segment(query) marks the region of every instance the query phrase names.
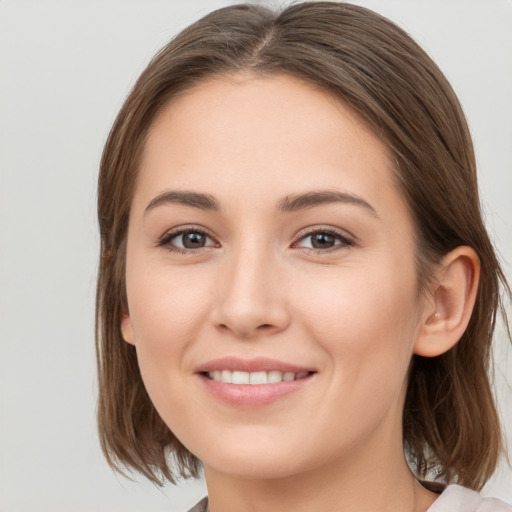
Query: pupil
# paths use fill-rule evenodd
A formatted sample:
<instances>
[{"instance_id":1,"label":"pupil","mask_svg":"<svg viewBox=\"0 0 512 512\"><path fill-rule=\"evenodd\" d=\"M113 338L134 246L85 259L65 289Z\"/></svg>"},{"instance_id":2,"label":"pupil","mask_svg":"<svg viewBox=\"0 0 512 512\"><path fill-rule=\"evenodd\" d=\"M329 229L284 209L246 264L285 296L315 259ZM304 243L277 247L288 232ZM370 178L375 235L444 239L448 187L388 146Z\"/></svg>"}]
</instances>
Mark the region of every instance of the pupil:
<instances>
[{"instance_id":1,"label":"pupil","mask_svg":"<svg viewBox=\"0 0 512 512\"><path fill-rule=\"evenodd\" d=\"M183 244L185 248L194 248L203 247L205 239L204 235L200 233L188 233L184 235L183 236Z\"/></svg>"},{"instance_id":2,"label":"pupil","mask_svg":"<svg viewBox=\"0 0 512 512\"><path fill-rule=\"evenodd\" d=\"M326 233L319 233L314 235L312 240L312 244L314 248L319 248L332 247L334 243L334 236Z\"/></svg>"}]
</instances>

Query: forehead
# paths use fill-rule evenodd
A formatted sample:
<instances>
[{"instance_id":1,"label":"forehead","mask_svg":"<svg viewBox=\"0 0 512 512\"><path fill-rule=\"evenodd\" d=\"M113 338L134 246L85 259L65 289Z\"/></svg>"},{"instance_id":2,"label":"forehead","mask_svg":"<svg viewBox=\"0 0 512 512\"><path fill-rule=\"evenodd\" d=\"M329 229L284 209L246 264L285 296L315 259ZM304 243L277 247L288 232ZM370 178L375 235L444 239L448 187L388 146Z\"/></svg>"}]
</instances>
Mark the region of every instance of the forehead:
<instances>
[{"instance_id":1,"label":"forehead","mask_svg":"<svg viewBox=\"0 0 512 512\"><path fill-rule=\"evenodd\" d=\"M179 138L196 134L196 143L208 141L219 143L217 149L233 148L234 144L241 150L248 150L257 137L267 137L267 149L275 141L276 145L285 142L290 143L307 137L311 145L318 141L329 141L336 138L339 143L340 129L371 139L386 153L386 148L354 111L332 92L292 76L284 74L265 76L255 76L245 73L222 76L214 76L174 97L157 115L151 127L147 146L153 147L162 142L171 143L170 137ZM279 139L271 139L270 135L280 135ZM339 124L342 119L343 127Z\"/></svg>"},{"instance_id":2,"label":"forehead","mask_svg":"<svg viewBox=\"0 0 512 512\"><path fill-rule=\"evenodd\" d=\"M355 113L332 94L296 78L286 75L263 77L234 75L229 77L214 77L176 97L161 110L151 127L141 161L137 190L146 200L169 187L217 193L230 198L241 197L244 190L248 192L246 199L277 194L299 193L312 188L339 187L360 195L364 194L375 201L385 186L397 195L390 151L358 117Z\"/></svg>"}]
</instances>

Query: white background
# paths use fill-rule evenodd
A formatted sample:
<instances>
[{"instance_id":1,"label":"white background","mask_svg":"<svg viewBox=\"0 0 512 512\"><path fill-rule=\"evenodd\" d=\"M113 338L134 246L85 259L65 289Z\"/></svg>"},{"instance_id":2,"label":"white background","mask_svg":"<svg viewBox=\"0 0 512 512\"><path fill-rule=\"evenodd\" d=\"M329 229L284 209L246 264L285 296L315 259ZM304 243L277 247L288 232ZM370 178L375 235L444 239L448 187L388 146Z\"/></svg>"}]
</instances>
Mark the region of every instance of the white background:
<instances>
[{"instance_id":1,"label":"white background","mask_svg":"<svg viewBox=\"0 0 512 512\"><path fill-rule=\"evenodd\" d=\"M95 277L98 240L95 213L95 185L100 152L116 113L134 81L153 54L179 30L212 9L235 2L216 0L0 0L0 512L161 511L177 512L187 509L205 493L203 483L188 483L161 491L147 482L134 483L114 475L101 457L95 429L95 369L93 341ZM512 4L511 0L378 0L356 2L382 12L405 28L433 55L458 92L474 135L487 222L504 260L508 278L512 278ZM503 421L512 425L512 350L506 349L503 334L499 339L497 377ZM512 470L503 468L484 491L512 502ZM508 441L512 448L512 428L508 428Z\"/></svg>"}]
</instances>

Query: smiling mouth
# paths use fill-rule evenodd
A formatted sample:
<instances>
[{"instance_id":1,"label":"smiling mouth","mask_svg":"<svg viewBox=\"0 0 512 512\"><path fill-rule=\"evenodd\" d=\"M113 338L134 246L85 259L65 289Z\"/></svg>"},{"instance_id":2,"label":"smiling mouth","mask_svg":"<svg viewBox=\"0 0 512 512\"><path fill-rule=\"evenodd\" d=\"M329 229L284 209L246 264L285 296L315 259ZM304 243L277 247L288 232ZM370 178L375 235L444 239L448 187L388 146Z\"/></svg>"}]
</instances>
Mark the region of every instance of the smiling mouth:
<instances>
[{"instance_id":1,"label":"smiling mouth","mask_svg":"<svg viewBox=\"0 0 512 512\"><path fill-rule=\"evenodd\" d=\"M316 372L307 371L296 373L287 371L285 372L275 370L271 371L260 371L254 372L223 370L213 370L215 371L203 372L203 375L213 381L238 385L258 385L273 384L298 380L306 378Z\"/></svg>"},{"instance_id":2,"label":"smiling mouth","mask_svg":"<svg viewBox=\"0 0 512 512\"><path fill-rule=\"evenodd\" d=\"M315 380L317 370L271 358L261 357L250 359L229 356L204 363L196 368L196 372L208 392L222 403L232 407L246 409L264 407L295 393L300 393L300 390L308 389Z\"/></svg>"}]
</instances>

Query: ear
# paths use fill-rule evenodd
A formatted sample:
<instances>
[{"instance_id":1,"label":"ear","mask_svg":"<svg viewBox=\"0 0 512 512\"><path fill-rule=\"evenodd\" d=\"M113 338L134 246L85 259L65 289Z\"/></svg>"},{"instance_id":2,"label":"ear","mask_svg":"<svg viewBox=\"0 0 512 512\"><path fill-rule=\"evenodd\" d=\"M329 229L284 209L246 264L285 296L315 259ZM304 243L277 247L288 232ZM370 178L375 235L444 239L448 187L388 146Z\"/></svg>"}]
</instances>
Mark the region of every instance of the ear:
<instances>
[{"instance_id":1,"label":"ear","mask_svg":"<svg viewBox=\"0 0 512 512\"><path fill-rule=\"evenodd\" d=\"M433 300L425 302L418 334L414 347L414 354L426 357L435 357L451 349L461 338L468 325L476 299L480 274L480 261L477 254L471 247L461 246L448 253L442 260L436 275L437 279L432 290L432 296Z\"/></svg>"},{"instance_id":2,"label":"ear","mask_svg":"<svg viewBox=\"0 0 512 512\"><path fill-rule=\"evenodd\" d=\"M122 336L125 341L130 344L135 345L135 340L133 328L131 318L129 312L125 311L123 314L120 327Z\"/></svg>"}]
</instances>

